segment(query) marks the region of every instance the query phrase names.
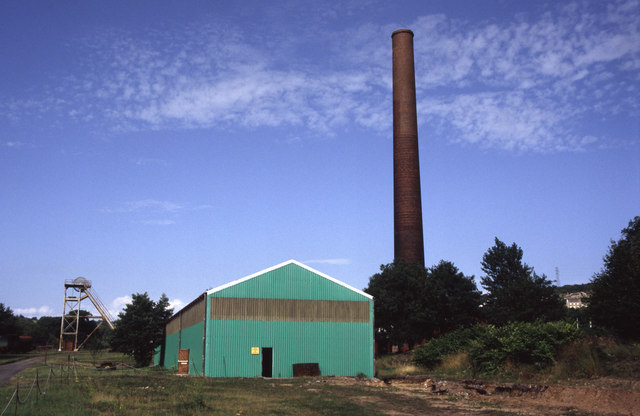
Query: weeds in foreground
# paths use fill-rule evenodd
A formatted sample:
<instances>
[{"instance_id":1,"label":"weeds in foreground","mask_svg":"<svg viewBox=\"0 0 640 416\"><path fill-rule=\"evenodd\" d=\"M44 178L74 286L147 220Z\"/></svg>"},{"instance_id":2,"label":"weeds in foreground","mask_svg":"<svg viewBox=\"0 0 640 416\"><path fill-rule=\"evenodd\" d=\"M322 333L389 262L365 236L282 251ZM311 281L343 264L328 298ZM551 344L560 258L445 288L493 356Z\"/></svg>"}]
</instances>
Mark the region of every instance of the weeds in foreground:
<instances>
[{"instance_id":1,"label":"weeds in foreground","mask_svg":"<svg viewBox=\"0 0 640 416\"><path fill-rule=\"evenodd\" d=\"M636 380L640 380L640 343L630 344L620 344L611 342L597 349L598 358L601 363L603 371L606 375L615 374L622 377Z\"/></svg>"},{"instance_id":2,"label":"weeds in foreground","mask_svg":"<svg viewBox=\"0 0 640 416\"><path fill-rule=\"evenodd\" d=\"M412 353L400 353L402 354L389 355L378 357L375 361L375 369L376 377L384 379L385 378L392 377L416 375L425 373L425 369L417 365L413 362Z\"/></svg>"},{"instance_id":3,"label":"weeds in foreground","mask_svg":"<svg viewBox=\"0 0 640 416\"><path fill-rule=\"evenodd\" d=\"M380 378L388 378L419 375L457 379L479 378L496 381L523 382L533 382L540 383L574 381L606 376L623 379L640 380L640 344L620 344L611 339L583 337L558 345L555 357L547 360L546 364L540 365L540 361L526 360L517 360L518 356L503 358L496 363L479 367L473 358L473 352L478 357L477 351L468 351L464 346L466 342L459 336L448 340L444 337L426 345L411 353L389 355L376 358L376 375ZM425 366L415 365L416 356L431 365ZM473 336L473 331L466 331ZM434 348L428 349L431 344ZM483 371L488 368L492 371Z\"/></svg>"},{"instance_id":4,"label":"weeds in foreground","mask_svg":"<svg viewBox=\"0 0 640 416\"><path fill-rule=\"evenodd\" d=\"M602 374L601 365L596 349L593 345L586 341L582 341L567 345L562 349L556 362L555 362L551 372L552 379L559 380L573 378L587 378L599 376Z\"/></svg>"},{"instance_id":5,"label":"weeds in foreground","mask_svg":"<svg viewBox=\"0 0 640 416\"><path fill-rule=\"evenodd\" d=\"M174 372L150 368L137 369L124 365L115 370L100 370L92 364L93 358L89 353L70 356L66 353L57 355L49 363L55 370L56 376L52 378L45 395L34 395L19 407L18 415L182 415L186 414L193 415L276 415L371 415L382 414L371 404L358 404L349 399L348 394L363 395L362 391L346 394L342 391L338 392L325 383L316 383L306 379L226 379L195 377L177 377ZM51 370L42 363L19 374L18 383L27 387L36 373L41 374ZM15 390L16 384L12 383L0 387L0 413ZM121 363L118 356L105 354L105 360Z\"/></svg>"}]
</instances>

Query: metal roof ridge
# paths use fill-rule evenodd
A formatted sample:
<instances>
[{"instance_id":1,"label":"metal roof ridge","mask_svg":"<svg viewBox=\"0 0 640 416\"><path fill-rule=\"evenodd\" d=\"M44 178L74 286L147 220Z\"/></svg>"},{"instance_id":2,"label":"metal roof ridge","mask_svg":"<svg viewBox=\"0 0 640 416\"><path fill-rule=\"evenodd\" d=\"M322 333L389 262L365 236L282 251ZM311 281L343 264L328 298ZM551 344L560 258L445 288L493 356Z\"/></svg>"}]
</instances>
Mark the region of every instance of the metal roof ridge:
<instances>
[{"instance_id":1,"label":"metal roof ridge","mask_svg":"<svg viewBox=\"0 0 640 416\"><path fill-rule=\"evenodd\" d=\"M207 295L212 294L241 283L261 275L290 264L294 264L335 283L357 293L370 299L374 297L370 295L326 274L312 268L294 259L291 259L267 268L252 274L244 277L211 289L207 291Z\"/></svg>"}]
</instances>

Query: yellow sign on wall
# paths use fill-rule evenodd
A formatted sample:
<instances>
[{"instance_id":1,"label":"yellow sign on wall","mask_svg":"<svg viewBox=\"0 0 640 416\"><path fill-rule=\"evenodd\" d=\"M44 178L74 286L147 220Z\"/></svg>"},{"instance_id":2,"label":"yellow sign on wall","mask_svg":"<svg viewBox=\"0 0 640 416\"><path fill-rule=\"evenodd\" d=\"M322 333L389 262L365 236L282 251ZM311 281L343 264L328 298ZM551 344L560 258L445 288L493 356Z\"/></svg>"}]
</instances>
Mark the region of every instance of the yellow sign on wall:
<instances>
[{"instance_id":1,"label":"yellow sign on wall","mask_svg":"<svg viewBox=\"0 0 640 416\"><path fill-rule=\"evenodd\" d=\"M260 353L260 348L258 347L251 347L251 354L254 355L259 355Z\"/></svg>"}]
</instances>

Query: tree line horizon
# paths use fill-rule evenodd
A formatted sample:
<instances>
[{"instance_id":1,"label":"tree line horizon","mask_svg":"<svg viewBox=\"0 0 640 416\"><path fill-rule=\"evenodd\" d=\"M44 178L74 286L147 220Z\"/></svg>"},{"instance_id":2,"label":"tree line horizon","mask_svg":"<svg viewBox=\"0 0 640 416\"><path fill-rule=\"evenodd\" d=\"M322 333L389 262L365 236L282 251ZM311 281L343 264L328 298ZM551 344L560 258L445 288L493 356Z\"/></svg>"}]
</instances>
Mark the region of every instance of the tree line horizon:
<instances>
[{"instance_id":1,"label":"tree line horizon","mask_svg":"<svg viewBox=\"0 0 640 416\"><path fill-rule=\"evenodd\" d=\"M482 256L480 284L486 293L481 293L472 276L466 276L450 261L442 260L431 268L399 259L380 267L380 272L373 275L364 291L374 297L375 333L376 341L382 344L402 345L407 344L411 347L417 343L443 335L454 330L480 324L503 326L513 322L549 322L565 320L572 321L599 334L615 336L623 340L640 340L640 333L637 329L637 323L640 318L640 216L635 216L621 232L622 238L617 241L612 240L608 252L604 255L602 271L594 274L589 283L590 295L583 310L569 310L553 282L544 274L538 275L531 266L523 261L523 249L515 243L508 245L495 236L494 243Z\"/></svg>"},{"instance_id":2,"label":"tree line horizon","mask_svg":"<svg viewBox=\"0 0 640 416\"><path fill-rule=\"evenodd\" d=\"M611 244L603 259L603 268L590 280L590 295L585 310L568 310L556 287L544 274L538 275L531 266L523 262L523 249L515 243L508 245L496 237L493 245L484 253L481 264L484 275L480 277L480 283L486 292L482 295L475 282L475 276L466 276L450 261L443 260L430 267L399 260L380 266L380 271L370 277L368 286L363 290L374 297L374 337L380 343L412 346L423 341L439 337L453 331L479 324L500 327L516 322L538 322L571 321L600 334L613 336L625 341L639 341L640 335L636 323L640 321L640 216L636 216L621 232L622 236L618 241L611 240ZM156 303L145 293L132 294L132 300L118 316L115 331L101 326L85 347L92 349L111 349L131 355L139 366L149 365L154 351L164 340L164 324L174 314L164 293ZM35 345L56 345L59 338L60 317L27 318L14 315L11 309L0 302L0 335L10 334L32 336ZM80 318L80 333L90 333L98 323L87 318Z\"/></svg>"}]
</instances>

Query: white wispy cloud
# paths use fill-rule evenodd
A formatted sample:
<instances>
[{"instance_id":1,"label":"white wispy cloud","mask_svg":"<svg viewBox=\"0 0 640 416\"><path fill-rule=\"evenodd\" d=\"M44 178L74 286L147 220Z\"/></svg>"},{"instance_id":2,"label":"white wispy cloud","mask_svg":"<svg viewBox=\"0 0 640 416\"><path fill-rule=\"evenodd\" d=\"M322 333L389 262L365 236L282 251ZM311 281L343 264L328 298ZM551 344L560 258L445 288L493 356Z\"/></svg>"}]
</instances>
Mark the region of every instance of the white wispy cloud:
<instances>
[{"instance_id":1,"label":"white wispy cloud","mask_svg":"<svg viewBox=\"0 0 640 416\"><path fill-rule=\"evenodd\" d=\"M111 213L128 213L144 211L147 212L166 212L173 213L185 209L184 205L172 202L152 199L142 199L144 200L130 201L126 202L114 208L106 208L105 211Z\"/></svg>"},{"instance_id":2,"label":"white wispy cloud","mask_svg":"<svg viewBox=\"0 0 640 416\"><path fill-rule=\"evenodd\" d=\"M145 209L157 211L175 212L184 209L184 205L183 205L168 201L162 201L150 199L145 199L147 200L143 200L128 202L125 204L128 211L136 211Z\"/></svg>"},{"instance_id":3,"label":"white wispy cloud","mask_svg":"<svg viewBox=\"0 0 640 416\"><path fill-rule=\"evenodd\" d=\"M20 141L6 141L2 143L1 144L2 147L13 148L19 148L25 146L25 143Z\"/></svg>"},{"instance_id":4,"label":"white wispy cloud","mask_svg":"<svg viewBox=\"0 0 640 416\"><path fill-rule=\"evenodd\" d=\"M41 305L43 306L37 307L17 308L13 311L16 316L22 315L22 316L31 318L32 317L54 316L54 311L50 306L46 305Z\"/></svg>"},{"instance_id":5,"label":"white wispy cloud","mask_svg":"<svg viewBox=\"0 0 640 416\"><path fill-rule=\"evenodd\" d=\"M617 2L619 7L635 3L636 14L623 15L615 13L614 7L606 14L592 12L587 3L572 3L545 14L534 21L517 21L501 26L494 24L472 25L467 22L449 20L443 16L429 16L417 19L415 23L417 65L420 69L418 79L423 86L440 86L450 84L464 85L471 81L481 84L516 87L526 80L542 83L573 76L596 64L604 64L621 59L637 61L640 48L640 36L637 25L637 14L640 7L635 2ZM600 68L591 68L596 72Z\"/></svg>"},{"instance_id":6,"label":"white wispy cloud","mask_svg":"<svg viewBox=\"0 0 640 416\"><path fill-rule=\"evenodd\" d=\"M468 94L461 94L446 100L423 100L420 107L421 114L433 125L440 128L453 130L458 133L450 140L475 144L488 148L497 148L516 151L548 151L581 150L593 140L584 141L582 137L575 137L569 128L564 127L562 122L566 119L566 113L561 107L554 111L555 105L540 105L527 99L526 94L517 92L504 92Z\"/></svg>"},{"instance_id":7,"label":"white wispy cloud","mask_svg":"<svg viewBox=\"0 0 640 416\"><path fill-rule=\"evenodd\" d=\"M135 164L139 166L168 166L168 164L166 160L155 158L139 158L134 161Z\"/></svg>"},{"instance_id":8,"label":"white wispy cloud","mask_svg":"<svg viewBox=\"0 0 640 416\"><path fill-rule=\"evenodd\" d=\"M114 319L117 319L119 313L123 312L123 311L127 304L131 304L132 300L131 296L126 295L115 298L110 304L109 311L111 315Z\"/></svg>"},{"instance_id":9,"label":"white wispy cloud","mask_svg":"<svg viewBox=\"0 0 640 416\"><path fill-rule=\"evenodd\" d=\"M140 221L144 224L149 225L166 226L176 224L175 220L167 219L157 219L153 220L146 220Z\"/></svg>"},{"instance_id":10,"label":"white wispy cloud","mask_svg":"<svg viewBox=\"0 0 640 416\"><path fill-rule=\"evenodd\" d=\"M298 63L289 51L307 47L308 37L273 40L276 30L267 28L256 34L220 21L214 24L176 28L162 32L151 29L133 34L122 32L104 32L100 37L81 40L82 57L62 86L37 99L9 100L1 111L11 118L54 109L79 122L101 123L117 130L211 128L248 128L295 127L310 134L335 135L351 125L387 135L391 128L391 90L390 33L394 26L359 23L340 32L313 33L332 43L326 48L334 54L328 62ZM640 6L636 0L609 2L600 8L589 2L552 3L548 12L496 22L467 22L440 14L417 17L410 26L415 33L416 81L420 125L437 127L438 136L450 141L520 152L574 151L602 145L603 138L583 131L579 123L583 118L620 116L634 118L639 116L640 31L638 25Z\"/></svg>"},{"instance_id":11,"label":"white wispy cloud","mask_svg":"<svg viewBox=\"0 0 640 416\"><path fill-rule=\"evenodd\" d=\"M174 313L178 312L181 309L185 306L185 303L180 299L176 298L174 299L169 301L169 307L172 308Z\"/></svg>"},{"instance_id":12,"label":"white wispy cloud","mask_svg":"<svg viewBox=\"0 0 640 416\"><path fill-rule=\"evenodd\" d=\"M637 18L640 8L637 2L617 2L609 6L608 14L594 13L587 3L571 3L532 22L517 21L501 26L490 24L471 26L463 22L454 22L443 16L430 16L417 19L415 23L416 65L419 111L423 119L442 129L453 131L452 141L476 144L483 147L520 151L550 152L584 150L602 141L579 127L581 118L593 116L604 118L617 114L633 117L639 115L637 63L640 59L640 35ZM625 14L618 11L625 8L634 9L634 13ZM625 71L636 71L620 78Z\"/></svg>"},{"instance_id":13,"label":"white wispy cloud","mask_svg":"<svg viewBox=\"0 0 640 416\"><path fill-rule=\"evenodd\" d=\"M201 204L195 205L178 203L164 200L148 199L141 199L143 200L129 201L111 207L103 208L103 212L109 214L129 216L133 222L146 225L155 226L168 226L176 224L179 217L189 214L211 209L214 206L207 204Z\"/></svg>"}]
</instances>

